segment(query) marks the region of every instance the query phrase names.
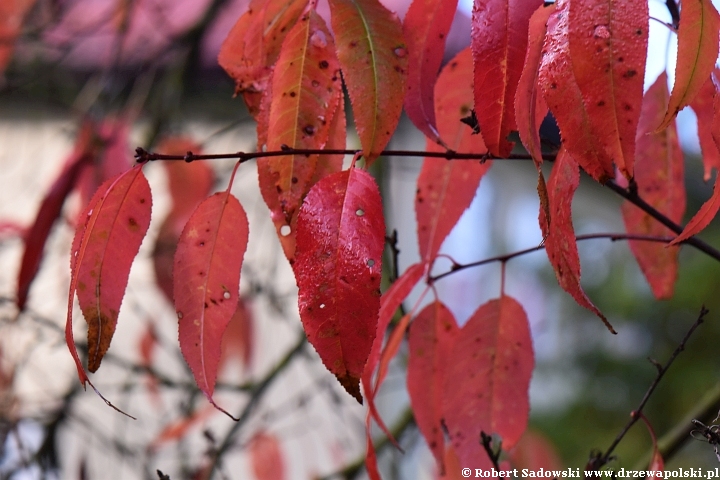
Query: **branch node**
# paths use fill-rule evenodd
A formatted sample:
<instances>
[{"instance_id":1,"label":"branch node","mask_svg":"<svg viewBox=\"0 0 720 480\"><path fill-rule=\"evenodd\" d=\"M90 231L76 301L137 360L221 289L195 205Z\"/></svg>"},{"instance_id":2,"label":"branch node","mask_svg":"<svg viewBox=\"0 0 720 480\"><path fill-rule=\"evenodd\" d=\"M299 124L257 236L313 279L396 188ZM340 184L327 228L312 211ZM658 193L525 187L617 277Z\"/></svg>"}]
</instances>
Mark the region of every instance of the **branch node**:
<instances>
[{"instance_id":1,"label":"branch node","mask_svg":"<svg viewBox=\"0 0 720 480\"><path fill-rule=\"evenodd\" d=\"M186 163L190 163L195 159L192 151L187 151L183 159Z\"/></svg>"}]
</instances>

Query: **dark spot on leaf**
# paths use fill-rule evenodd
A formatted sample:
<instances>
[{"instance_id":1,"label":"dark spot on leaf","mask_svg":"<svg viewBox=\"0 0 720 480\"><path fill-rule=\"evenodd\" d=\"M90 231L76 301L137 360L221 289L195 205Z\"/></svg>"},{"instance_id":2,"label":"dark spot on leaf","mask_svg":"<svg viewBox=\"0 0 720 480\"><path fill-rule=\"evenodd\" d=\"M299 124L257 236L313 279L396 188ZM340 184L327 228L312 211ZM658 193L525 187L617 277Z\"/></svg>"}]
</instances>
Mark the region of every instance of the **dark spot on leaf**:
<instances>
[{"instance_id":1,"label":"dark spot on leaf","mask_svg":"<svg viewBox=\"0 0 720 480\"><path fill-rule=\"evenodd\" d=\"M624 110L629 111L633 110L631 105L626 103L626 104L623 105Z\"/></svg>"},{"instance_id":2,"label":"dark spot on leaf","mask_svg":"<svg viewBox=\"0 0 720 480\"><path fill-rule=\"evenodd\" d=\"M132 230L136 230L138 228L138 224L136 220L132 217L129 217L128 222L129 226Z\"/></svg>"},{"instance_id":3,"label":"dark spot on leaf","mask_svg":"<svg viewBox=\"0 0 720 480\"><path fill-rule=\"evenodd\" d=\"M605 105L605 101L601 100L602 101L597 102L597 106L600 107L604 106Z\"/></svg>"},{"instance_id":4,"label":"dark spot on leaf","mask_svg":"<svg viewBox=\"0 0 720 480\"><path fill-rule=\"evenodd\" d=\"M314 135L315 131L315 127L312 125L306 125L303 129L304 133L310 136Z\"/></svg>"},{"instance_id":5,"label":"dark spot on leaf","mask_svg":"<svg viewBox=\"0 0 720 480\"><path fill-rule=\"evenodd\" d=\"M141 198L140 201L141 204L144 204L146 200L144 199L146 198Z\"/></svg>"},{"instance_id":6,"label":"dark spot on leaf","mask_svg":"<svg viewBox=\"0 0 720 480\"><path fill-rule=\"evenodd\" d=\"M445 35L442 33L440 33L438 37L440 38L438 39L442 39L440 40L444 39Z\"/></svg>"},{"instance_id":7,"label":"dark spot on leaf","mask_svg":"<svg viewBox=\"0 0 720 480\"><path fill-rule=\"evenodd\" d=\"M326 69L329 67L329 63L327 61L323 60L319 62L319 68L322 69Z\"/></svg>"},{"instance_id":8,"label":"dark spot on leaf","mask_svg":"<svg viewBox=\"0 0 720 480\"><path fill-rule=\"evenodd\" d=\"M349 43L349 47L354 48L357 46L357 42L356 41L352 41Z\"/></svg>"},{"instance_id":9,"label":"dark spot on leaf","mask_svg":"<svg viewBox=\"0 0 720 480\"><path fill-rule=\"evenodd\" d=\"M203 247L205 245L204 241L200 241L199 243L198 241L198 246Z\"/></svg>"},{"instance_id":10,"label":"dark spot on leaf","mask_svg":"<svg viewBox=\"0 0 720 480\"><path fill-rule=\"evenodd\" d=\"M637 73L636 70L630 69L632 70L627 70L623 75L624 78L630 78L634 77Z\"/></svg>"},{"instance_id":11,"label":"dark spot on leaf","mask_svg":"<svg viewBox=\"0 0 720 480\"><path fill-rule=\"evenodd\" d=\"M296 95L297 94L293 91L289 93L290 97L295 97Z\"/></svg>"},{"instance_id":12,"label":"dark spot on leaf","mask_svg":"<svg viewBox=\"0 0 720 480\"><path fill-rule=\"evenodd\" d=\"M635 35L641 35L643 34L643 30L641 29L637 29L635 33L637 34Z\"/></svg>"},{"instance_id":13,"label":"dark spot on leaf","mask_svg":"<svg viewBox=\"0 0 720 480\"><path fill-rule=\"evenodd\" d=\"M292 177L291 180L292 183L294 184L298 183L298 178L296 177Z\"/></svg>"},{"instance_id":14,"label":"dark spot on leaf","mask_svg":"<svg viewBox=\"0 0 720 480\"><path fill-rule=\"evenodd\" d=\"M620 57L616 60L621 63L624 61L624 58L622 57Z\"/></svg>"}]
</instances>

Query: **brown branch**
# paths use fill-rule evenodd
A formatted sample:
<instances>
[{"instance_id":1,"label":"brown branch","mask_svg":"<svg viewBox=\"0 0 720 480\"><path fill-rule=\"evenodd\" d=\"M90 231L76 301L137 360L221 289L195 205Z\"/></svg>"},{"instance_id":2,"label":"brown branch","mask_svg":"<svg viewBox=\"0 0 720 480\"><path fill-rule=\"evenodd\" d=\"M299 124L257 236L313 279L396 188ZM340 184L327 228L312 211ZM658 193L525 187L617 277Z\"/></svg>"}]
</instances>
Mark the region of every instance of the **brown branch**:
<instances>
[{"instance_id":1,"label":"brown branch","mask_svg":"<svg viewBox=\"0 0 720 480\"><path fill-rule=\"evenodd\" d=\"M703 305L697 318L674 351L666 363L659 370L654 380L650 385L636 409L631 413L631 417L604 454L595 457L591 459L586 468L588 469L597 470L609 462L612 454L615 449L630 429L640 418L640 414L658 385L660 381L678 356L684 349L690 337L697 327L704 322L705 317L709 312Z\"/></svg>"}]
</instances>

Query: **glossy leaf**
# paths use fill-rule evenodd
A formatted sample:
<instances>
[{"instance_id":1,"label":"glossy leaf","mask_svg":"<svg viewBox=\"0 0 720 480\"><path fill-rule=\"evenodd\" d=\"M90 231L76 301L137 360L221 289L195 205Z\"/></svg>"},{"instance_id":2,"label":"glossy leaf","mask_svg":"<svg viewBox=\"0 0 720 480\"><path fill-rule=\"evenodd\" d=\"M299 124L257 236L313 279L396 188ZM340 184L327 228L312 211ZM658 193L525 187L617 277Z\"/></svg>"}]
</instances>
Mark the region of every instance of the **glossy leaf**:
<instances>
[{"instance_id":1,"label":"glossy leaf","mask_svg":"<svg viewBox=\"0 0 720 480\"><path fill-rule=\"evenodd\" d=\"M249 444L249 451L250 461L255 480L282 480L286 478L284 462L280 442L276 436L270 433L261 432L254 435Z\"/></svg>"},{"instance_id":2,"label":"glossy leaf","mask_svg":"<svg viewBox=\"0 0 720 480\"><path fill-rule=\"evenodd\" d=\"M545 213L541 208L540 215L540 224L545 240L545 249L560 286L574 298L578 304L591 311L600 317L610 331L615 333L612 327L604 316L593 304L585 293L580 284L580 262L571 215L571 205L574 194L579 184L579 170L576 162L566 150L562 147L556 159L547 185L550 216L549 220L545 218Z\"/></svg>"},{"instance_id":3,"label":"glossy leaf","mask_svg":"<svg viewBox=\"0 0 720 480\"><path fill-rule=\"evenodd\" d=\"M716 95L716 88L711 77L708 77L690 105L697 117L697 122L698 134L701 150L704 169L704 182L710 180L713 169L720 171L720 152L713 138L712 128L715 115L714 102Z\"/></svg>"},{"instance_id":4,"label":"glossy leaf","mask_svg":"<svg viewBox=\"0 0 720 480\"><path fill-rule=\"evenodd\" d=\"M714 69L715 63L718 57L719 47L718 42L720 27L720 17L711 0L685 0L682 5L678 34L678 49L675 80L666 113L657 130L665 128L681 109L690 104Z\"/></svg>"},{"instance_id":5,"label":"glossy leaf","mask_svg":"<svg viewBox=\"0 0 720 480\"><path fill-rule=\"evenodd\" d=\"M682 219L685 209L684 158L678 140L677 128L674 121L664 130L653 134L654 128L664 115L669 96L667 85L667 76L663 72L645 94L637 137L636 166L635 179L640 197L674 222L679 223ZM671 298L677 276L678 263L677 259L678 248L667 248L663 243L630 240L629 245L657 299ZM625 201L622 206L623 219L628 233L656 236L673 236L673 232L629 201Z\"/></svg>"},{"instance_id":6,"label":"glossy leaf","mask_svg":"<svg viewBox=\"0 0 720 480\"><path fill-rule=\"evenodd\" d=\"M352 168L324 178L310 190L301 208L298 221L297 248L294 270L298 285L300 315L306 334L327 368L335 375L346 390L362 403L359 384L376 335L380 305L380 290L381 268L385 229L381 200L378 188L371 176L362 170Z\"/></svg>"},{"instance_id":7,"label":"glossy leaf","mask_svg":"<svg viewBox=\"0 0 720 480\"><path fill-rule=\"evenodd\" d=\"M259 100L268 83L274 65L278 58L282 44L288 32L297 22L307 5L308 0L252 0L247 10L238 20L223 43L218 56L218 63L236 83L235 94L242 93L251 114L256 118L259 112Z\"/></svg>"},{"instance_id":8,"label":"glossy leaf","mask_svg":"<svg viewBox=\"0 0 720 480\"><path fill-rule=\"evenodd\" d=\"M442 158L425 157L418 181L415 204L421 258L428 263L434 260L443 242L473 200L481 179L491 166L491 162L465 161L448 161ZM445 66L436 83L436 113L442 137L446 140L450 149L463 152L485 153L487 149L480 135L473 135L470 127L459 120L470 113L473 103L472 77L473 65L470 49L466 48ZM428 151L444 151L441 147L428 139L426 147Z\"/></svg>"},{"instance_id":9,"label":"glossy leaf","mask_svg":"<svg viewBox=\"0 0 720 480\"><path fill-rule=\"evenodd\" d=\"M91 132L87 128L78 141L79 145L67 160L64 168L46 194L41 203L33 223L23 236L25 250L23 254L17 280L17 307L19 311L24 311L31 285L39 269L42 260L44 247L52 227L60 215L66 198L75 186L78 179L83 169L89 165L93 159L93 153L89 143L91 143Z\"/></svg>"},{"instance_id":10,"label":"glossy leaf","mask_svg":"<svg viewBox=\"0 0 720 480\"><path fill-rule=\"evenodd\" d=\"M540 125L537 118L537 108L538 100L543 100L537 86L540 61L549 17L555 10L555 4L546 7L541 5L530 17L528 28L528 41L525 61L521 75L519 79L515 97L515 119L520 139L538 167L542 162L542 151L539 130ZM544 117L547 112L545 106L545 111L540 113Z\"/></svg>"},{"instance_id":11,"label":"glossy leaf","mask_svg":"<svg viewBox=\"0 0 720 480\"><path fill-rule=\"evenodd\" d=\"M212 398L220 359L222 337L238 305L240 272L248 238L248 221L244 210L236 198L228 191L217 193L202 202L193 213L181 234L174 262L174 296L179 328L179 340L182 353L192 372L198 386L211 403L215 404Z\"/></svg>"},{"instance_id":12,"label":"glossy leaf","mask_svg":"<svg viewBox=\"0 0 720 480\"><path fill-rule=\"evenodd\" d=\"M505 296L481 305L459 332L446 364L443 406L444 416L450 439L462 465L467 465L486 454L479 440L481 431L502 436L503 449L510 449L517 443L527 426L529 411L528 390L534 362L532 343L527 317L521 305L511 297Z\"/></svg>"},{"instance_id":13,"label":"glossy leaf","mask_svg":"<svg viewBox=\"0 0 720 480\"><path fill-rule=\"evenodd\" d=\"M442 143L436 122L434 97L436 92L435 83L444 55L446 38L452 24L457 7L457 0L413 0L403 20L403 36L407 44L408 58L408 69L407 90L404 101L405 111L412 122L434 143Z\"/></svg>"},{"instance_id":14,"label":"glossy leaf","mask_svg":"<svg viewBox=\"0 0 720 480\"><path fill-rule=\"evenodd\" d=\"M516 130L515 111L515 95L523 67L528 39L528 26L531 15L542 4L542 0L475 0L472 16L472 46L474 66L475 110L484 140L491 154L504 158L511 152L513 144L506 139L512 130Z\"/></svg>"},{"instance_id":15,"label":"glossy leaf","mask_svg":"<svg viewBox=\"0 0 720 480\"><path fill-rule=\"evenodd\" d=\"M332 26L337 38L338 56L343 69L343 76L351 101L357 130L363 150L366 165L370 165L385 147L396 129L402 109L408 66L408 52L402 33L402 27L397 16L389 11L377 0L329 0Z\"/></svg>"},{"instance_id":16,"label":"glossy leaf","mask_svg":"<svg viewBox=\"0 0 720 480\"><path fill-rule=\"evenodd\" d=\"M269 151L279 151L284 145L294 148L318 149L324 146L328 139L331 120L339 105L341 88L340 67L336 57L333 39L321 17L313 9L301 18L289 33L283 45L273 76L272 90L273 94L269 113L268 146ZM297 212L305 195L312 186L310 182L315 178L318 156L289 155L276 157L265 157L257 160L261 191L265 200L271 211L271 216L286 255L291 261L294 256Z\"/></svg>"},{"instance_id":17,"label":"glossy leaf","mask_svg":"<svg viewBox=\"0 0 720 480\"><path fill-rule=\"evenodd\" d=\"M443 413L444 379L448 360L459 330L452 312L439 301L429 305L418 314L411 325L409 337L409 353L407 371L407 383L411 404L416 422L437 462L441 473L445 471L444 459L445 453L444 434L442 425Z\"/></svg>"},{"instance_id":18,"label":"glossy leaf","mask_svg":"<svg viewBox=\"0 0 720 480\"><path fill-rule=\"evenodd\" d=\"M563 145L589 175L601 183L614 176L612 160L598 138L590 118L590 113L584 103L582 94L571 67L572 63L569 46L568 20L569 0L559 0L556 4L556 12L550 15L547 25L547 32L538 77L541 90L549 108L555 118L560 129Z\"/></svg>"},{"instance_id":19,"label":"glossy leaf","mask_svg":"<svg viewBox=\"0 0 720 480\"><path fill-rule=\"evenodd\" d=\"M706 228L715 217L720 209L720 174L716 178L713 191L711 198L706 201L688 223L680 234L667 245L673 246L697 234Z\"/></svg>"},{"instance_id":20,"label":"glossy leaf","mask_svg":"<svg viewBox=\"0 0 720 480\"><path fill-rule=\"evenodd\" d=\"M67 341L72 342L72 300L76 291L82 312L88 324L88 370L93 373L98 369L114 335L120 308L127 284L131 266L149 226L152 202L150 188L140 167L138 166L103 184L94 195L84 213L85 221L77 227L71 255L71 284L69 296L68 326L71 334ZM68 344L74 355L82 382L87 379L78 360L74 345Z\"/></svg>"},{"instance_id":21,"label":"glossy leaf","mask_svg":"<svg viewBox=\"0 0 720 480\"><path fill-rule=\"evenodd\" d=\"M569 51L573 74L581 92L590 126L599 143L627 179L632 177L635 152L635 138L643 95L643 85L648 45L648 2L605 0L586 0L582 2L569 1L568 35ZM574 158L578 157L571 151Z\"/></svg>"}]
</instances>

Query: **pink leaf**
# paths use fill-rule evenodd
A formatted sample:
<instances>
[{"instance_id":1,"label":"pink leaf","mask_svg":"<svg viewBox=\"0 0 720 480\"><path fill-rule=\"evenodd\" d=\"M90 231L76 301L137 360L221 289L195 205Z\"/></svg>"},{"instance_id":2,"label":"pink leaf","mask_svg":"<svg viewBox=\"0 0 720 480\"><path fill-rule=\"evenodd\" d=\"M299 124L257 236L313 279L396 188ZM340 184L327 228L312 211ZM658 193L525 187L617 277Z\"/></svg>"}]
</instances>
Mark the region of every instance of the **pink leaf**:
<instances>
[{"instance_id":1,"label":"pink leaf","mask_svg":"<svg viewBox=\"0 0 720 480\"><path fill-rule=\"evenodd\" d=\"M259 432L251 440L249 446L249 451L250 461L256 480L282 480L286 478L284 460L281 450L281 445L277 437L271 433Z\"/></svg>"},{"instance_id":2,"label":"pink leaf","mask_svg":"<svg viewBox=\"0 0 720 480\"><path fill-rule=\"evenodd\" d=\"M476 311L460 331L446 363L443 404L444 416L450 439L462 465L468 465L487 454L479 441L481 432L501 435L504 449L512 449L526 429L529 412L528 390L534 363L532 343L527 317L521 305L510 297L504 296L485 304Z\"/></svg>"},{"instance_id":3,"label":"pink leaf","mask_svg":"<svg viewBox=\"0 0 720 480\"><path fill-rule=\"evenodd\" d=\"M179 322L179 340L182 353L193 373L196 383L211 403L215 404L212 398L220 360L222 336L238 304L238 293L241 267L248 240L248 221L244 210L236 198L228 191L217 193L202 202L191 216L180 237L174 263L174 299Z\"/></svg>"}]
</instances>

